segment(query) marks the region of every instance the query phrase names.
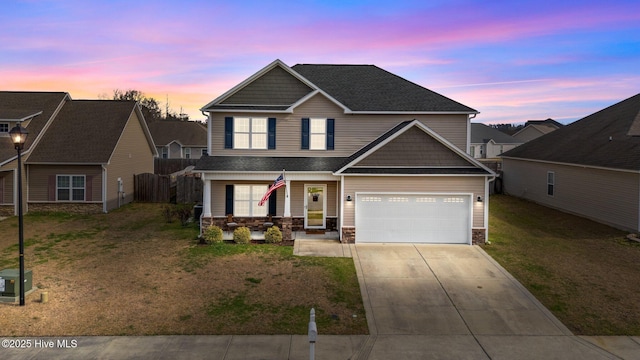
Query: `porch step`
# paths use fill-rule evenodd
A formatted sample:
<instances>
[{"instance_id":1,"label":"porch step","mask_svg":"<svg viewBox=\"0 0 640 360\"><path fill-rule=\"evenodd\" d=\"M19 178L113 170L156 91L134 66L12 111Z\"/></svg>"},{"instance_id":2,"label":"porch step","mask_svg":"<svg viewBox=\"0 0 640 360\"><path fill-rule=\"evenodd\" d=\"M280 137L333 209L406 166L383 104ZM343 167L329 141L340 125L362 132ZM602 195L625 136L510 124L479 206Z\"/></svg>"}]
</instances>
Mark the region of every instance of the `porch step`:
<instances>
[{"instance_id":1,"label":"porch step","mask_svg":"<svg viewBox=\"0 0 640 360\"><path fill-rule=\"evenodd\" d=\"M323 235L325 234L325 230L323 229L309 229L305 230L306 235L307 234Z\"/></svg>"}]
</instances>

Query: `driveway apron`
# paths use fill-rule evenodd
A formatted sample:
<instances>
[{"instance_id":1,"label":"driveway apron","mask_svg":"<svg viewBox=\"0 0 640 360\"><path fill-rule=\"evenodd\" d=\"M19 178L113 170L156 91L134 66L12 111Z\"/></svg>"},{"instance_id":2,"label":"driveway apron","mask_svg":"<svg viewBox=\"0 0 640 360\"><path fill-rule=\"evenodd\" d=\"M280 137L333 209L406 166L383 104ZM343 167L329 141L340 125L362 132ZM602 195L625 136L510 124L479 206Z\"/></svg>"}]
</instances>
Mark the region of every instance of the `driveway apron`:
<instances>
[{"instance_id":1,"label":"driveway apron","mask_svg":"<svg viewBox=\"0 0 640 360\"><path fill-rule=\"evenodd\" d=\"M478 246L415 244L355 244L352 252L361 283L362 291L372 336L361 358L378 359L398 358L407 359L437 358L508 359L594 359L615 358L582 339L576 337L543 306L516 280Z\"/></svg>"}]
</instances>

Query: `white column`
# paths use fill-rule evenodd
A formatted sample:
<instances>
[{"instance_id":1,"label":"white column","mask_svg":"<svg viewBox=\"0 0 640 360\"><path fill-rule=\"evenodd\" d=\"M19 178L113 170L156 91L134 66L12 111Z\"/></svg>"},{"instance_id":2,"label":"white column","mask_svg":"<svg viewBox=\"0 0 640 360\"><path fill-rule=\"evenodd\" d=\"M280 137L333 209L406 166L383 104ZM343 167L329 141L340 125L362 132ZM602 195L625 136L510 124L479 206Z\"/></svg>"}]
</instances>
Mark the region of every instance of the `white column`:
<instances>
[{"instance_id":1,"label":"white column","mask_svg":"<svg viewBox=\"0 0 640 360\"><path fill-rule=\"evenodd\" d=\"M211 181L207 178L205 174L203 172L202 177L202 181L204 182L203 191L203 217L211 217Z\"/></svg>"},{"instance_id":2,"label":"white column","mask_svg":"<svg viewBox=\"0 0 640 360\"><path fill-rule=\"evenodd\" d=\"M290 180L286 180L285 191L285 199L284 212L283 217L291 217L290 206L290 186L291 182Z\"/></svg>"}]
</instances>

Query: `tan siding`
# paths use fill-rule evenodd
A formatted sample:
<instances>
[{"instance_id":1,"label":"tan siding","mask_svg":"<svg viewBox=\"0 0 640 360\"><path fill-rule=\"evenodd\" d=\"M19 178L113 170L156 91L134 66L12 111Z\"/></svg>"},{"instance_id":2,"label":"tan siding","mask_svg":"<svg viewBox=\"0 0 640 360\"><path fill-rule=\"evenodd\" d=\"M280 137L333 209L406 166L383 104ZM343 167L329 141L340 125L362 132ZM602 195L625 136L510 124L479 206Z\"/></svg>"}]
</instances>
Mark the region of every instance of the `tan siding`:
<instances>
[{"instance_id":1,"label":"tan siding","mask_svg":"<svg viewBox=\"0 0 640 360\"><path fill-rule=\"evenodd\" d=\"M450 193L473 193L472 200L473 218L472 227L484 227L484 206L485 202L477 203L473 200L478 196L484 197L485 191L485 177L433 177L429 178L421 177L345 177L344 184L345 196L350 195L355 199L356 192L399 192ZM342 226L354 226L355 222L355 201L345 204Z\"/></svg>"},{"instance_id":2,"label":"tan siding","mask_svg":"<svg viewBox=\"0 0 640 360\"><path fill-rule=\"evenodd\" d=\"M145 135L141 124L136 113L132 112L118 143L107 166L107 211L117 208L118 204L118 198L117 179L121 178L123 182L125 198L122 202L123 204L133 201L134 189L133 178L135 174L146 173L153 173L154 167L153 153Z\"/></svg>"},{"instance_id":3,"label":"tan siding","mask_svg":"<svg viewBox=\"0 0 640 360\"><path fill-rule=\"evenodd\" d=\"M638 174L624 172L563 165L542 163L509 159L503 159L504 185L505 192L511 195L528 199L541 204L580 215L627 230L638 231L640 187ZM555 175L554 196L547 195L547 171L553 171Z\"/></svg>"},{"instance_id":4,"label":"tan siding","mask_svg":"<svg viewBox=\"0 0 640 360\"><path fill-rule=\"evenodd\" d=\"M348 115L339 107L321 95L316 95L296 108L293 114L276 114L262 113L250 114L254 117L273 117L277 118L276 135L277 150L240 150L224 149L224 118L228 116L234 116L234 113L213 113L212 128L212 155L226 155L285 156L348 156L355 152L401 122L409 120L417 119L437 133L464 151L466 151L467 133L467 115L418 115L414 114L398 115L365 115L357 114ZM301 150L301 120L305 117L335 118L335 151L321 151Z\"/></svg>"},{"instance_id":5,"label":"tan siding","mask_svg":"<svg viewBox=\"0 0 640 360\"><path fill-rule=\"evenodd\" d=\"M0 187L2 187L2 192L3 196L0 200L0 204L13 204L13 197L14 175L14 171L4 171L0 173Z\"/></svg>"},{"instance_id":6,"label":"tan siding","mask_svg":"<svg viewBox=\"0 0 640 360\"><path fill-rule=\"evenodd\" d=\"M29 196L28 201L33 202L49 202L49 177L59 175L80 175L91 176L92 181L91 186L91 202L102 202L102 194L101 190L102 180L102 173L101 166L91 165L93 166L67 165L29 165Z\"/></svg>"}]
</instances>

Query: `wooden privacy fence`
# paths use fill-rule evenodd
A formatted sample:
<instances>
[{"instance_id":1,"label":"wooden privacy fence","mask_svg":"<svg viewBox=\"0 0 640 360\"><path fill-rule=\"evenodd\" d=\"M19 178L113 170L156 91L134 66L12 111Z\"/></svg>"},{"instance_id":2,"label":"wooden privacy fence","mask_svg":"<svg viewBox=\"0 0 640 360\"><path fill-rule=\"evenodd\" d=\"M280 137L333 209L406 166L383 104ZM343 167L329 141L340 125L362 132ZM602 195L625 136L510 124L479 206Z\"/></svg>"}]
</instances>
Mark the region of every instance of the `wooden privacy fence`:
<instances>
[{"instance_id":1,"label":"wooden privacy fence","mask_svg":"<svg viewBox=\"0 0 640 360\"><path fill-rule=\"evenodd\" d=\"M178 176L172 183L170 175L163 175L145 173L134 176L135 197L135 201L142 202L169 203L169 202L182 203L201 203L203 198L203 185L201 179L193 176Z\"/></svg>"},{"instance_id":2,"label":"wooden privacy fence","mask_svg":"<svg viewBox=\"0 0 640 360\"><path fill-rule=\"evenodd\" d=\"M154 158L154 174L168 175L173 173L178 172L190 166L195 166L198 160L196 159L170 159Z\"/></svg>"}]
</instances>

